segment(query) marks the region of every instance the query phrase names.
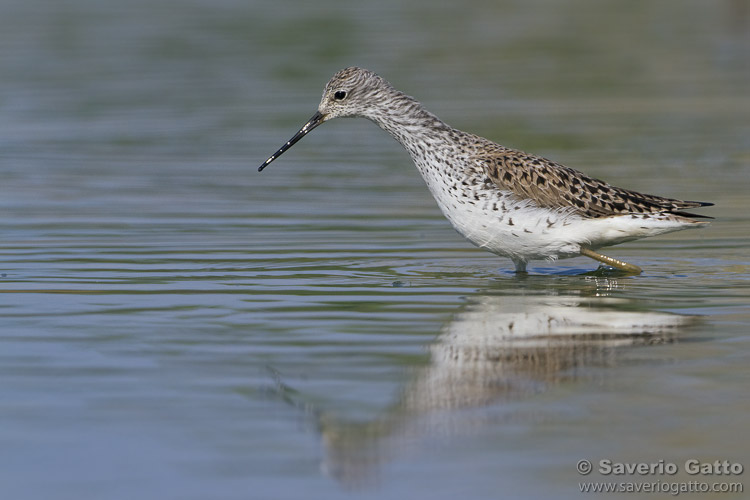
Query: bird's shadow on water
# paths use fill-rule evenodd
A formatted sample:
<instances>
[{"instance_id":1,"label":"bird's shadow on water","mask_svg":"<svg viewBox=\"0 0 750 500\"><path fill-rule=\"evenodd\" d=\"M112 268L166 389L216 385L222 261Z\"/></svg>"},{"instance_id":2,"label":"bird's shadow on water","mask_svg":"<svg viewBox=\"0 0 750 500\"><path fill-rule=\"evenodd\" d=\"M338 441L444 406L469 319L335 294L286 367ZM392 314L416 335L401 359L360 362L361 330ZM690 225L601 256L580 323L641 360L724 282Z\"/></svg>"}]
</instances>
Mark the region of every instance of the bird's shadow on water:
<instances>
[{"instance_id":1,"label":"bird's shadow on water","mask_svg":"<svg viewBox=\"0 0 750 500\"><path fill-rule=\"evenodd\" d=\"M530 272L512 273L521 280L530 275L557 276L573 276L605 278L613 279L633 276L635 274L602 264L595 269L585 268L579 268L537 267Z\"/></svg>"},{"instance_id":2,"label":"bird's shadow on water","mask_svg":"<svg viewBox=\"0 0 750 500\"><path fill-rule=\"evenodd\" d=\"M700 322L700 317L658 311L644 302L615 296L612 292L621 286L617 279L595 276L581 276L577 269L562 273L552 284L547 276L515 274L510 287L508 278L501 277L489 288L467 298L465 303L441 329L434 341L428 346L429 362L410 371L395 401L370 420L352 421L328 411L283 381L283 374L269 368L270 378L274 381L265 393L298 409L320 438L324 448L323 469L346 487L361 488L376 481L381 465L405 452L406 443L413 443L430 436L460 436L484 425L497 425L497 411L493 420L478 418L472 410L505 405L510 409L517 402L527 400L561 385L606 375L607 370L618 365L621 353L629 349L678 341L689 326Z\"/></svg>"}]
</instances>

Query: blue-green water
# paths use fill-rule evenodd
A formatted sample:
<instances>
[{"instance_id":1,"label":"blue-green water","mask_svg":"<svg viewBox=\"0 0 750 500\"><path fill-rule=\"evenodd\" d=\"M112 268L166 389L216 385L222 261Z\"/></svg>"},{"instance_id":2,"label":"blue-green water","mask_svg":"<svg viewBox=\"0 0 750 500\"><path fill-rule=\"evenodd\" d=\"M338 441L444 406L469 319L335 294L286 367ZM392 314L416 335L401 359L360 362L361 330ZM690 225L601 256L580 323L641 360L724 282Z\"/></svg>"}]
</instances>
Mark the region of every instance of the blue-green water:
<instances>
[{"instance_id":1,"label":"blue-green water","mask_svg":"<svg viewBox=\"0 0 750 500\"><path fill-rule=\"evenodd\" d=\"M750 39L747 2L447 2L318 2L5 0L0 24L0 497L29 499L456 498L580 498L578 482L613 479L597 473L578 475L576 461L675 462L682 470L675 476L618 476L615 481L743 481L745 477L686 476L685 460L727 460L748 466L750 278L747 188L750 177ZM364 121L335 121L316 130L260 175L255 169L314 112L324 84L335 70L355 64L376 70L454 126L548 157L634 190L717 203L702 213L717 217L711 228L621 245L607 253L645 268L641 277L586 277L596 264L585 258L531 265L529 277L516 277L509 262L471 247L443 219L405 152L378 128ZM698 498L741 498L716 492Z\"/></svg>"}]
</instances>

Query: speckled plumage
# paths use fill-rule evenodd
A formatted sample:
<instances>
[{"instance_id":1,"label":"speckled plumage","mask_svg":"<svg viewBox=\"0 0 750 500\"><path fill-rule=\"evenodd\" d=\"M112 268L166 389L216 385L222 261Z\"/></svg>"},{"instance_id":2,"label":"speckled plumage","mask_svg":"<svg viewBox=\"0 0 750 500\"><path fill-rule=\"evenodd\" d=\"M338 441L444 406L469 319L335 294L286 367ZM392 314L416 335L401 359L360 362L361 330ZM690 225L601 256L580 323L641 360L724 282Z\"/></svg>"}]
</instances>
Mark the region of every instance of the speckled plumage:
<instances>
[{"instance_id":1,"label":"speckled plumage","mask_svg":"<svg viewBox=\"0 0 750 500\"><path fill-rule=\"evenodd\" d=\"M263 169L310 131L325 121L339 117L363 117L371 120L395 138L408 152L444 214L459 232L476 245L513 260L517 271L524 271L530 260L564 258L585 255L628 271L640 272L640 268L597 254L594 250L626 241L706 225L684 210L711 204L667 198L622 189L546 159L504 147L481 137L452 128L424 108L418 101L395 89L386 81L371 71L353 67L337 72L326 86L317 112L300 130L258 169Z\"/></svg>"}]
</instances>

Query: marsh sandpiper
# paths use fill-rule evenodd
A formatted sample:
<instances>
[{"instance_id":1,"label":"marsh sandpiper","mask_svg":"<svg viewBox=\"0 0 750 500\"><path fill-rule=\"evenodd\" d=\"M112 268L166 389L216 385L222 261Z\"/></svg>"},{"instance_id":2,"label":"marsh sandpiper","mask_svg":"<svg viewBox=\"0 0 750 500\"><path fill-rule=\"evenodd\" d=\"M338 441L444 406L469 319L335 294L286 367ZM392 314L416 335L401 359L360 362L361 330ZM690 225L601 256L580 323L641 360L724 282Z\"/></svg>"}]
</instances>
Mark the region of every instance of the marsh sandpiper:
<instances>
[{"instance_id":1,"label":"marsh sandpiper","mask_svg":"<svg viewBox=\"0 0 750 500\"><path fill-rule=\"evenodd\" d=\"M689 213L684 210L713 204L708 202L685 201L640 193L616 187L550 160L505 147L481 137L452 128L428 111L415 99L397 90L383 78L366 69L351 67L337 72L326 85L318 110L293 137L259 167L261 171L319 124L338 117L362 117L370 119L387 132L407 150L443 213L459 233L477 246L512 260L517 272L525 272L528 261L545 259L550 261L583 255L630 274L641 274L640 267L597 253L598 248L684 229L703 227L708 223L695 219L708 217Z\"/></svg>"}]
</instances>

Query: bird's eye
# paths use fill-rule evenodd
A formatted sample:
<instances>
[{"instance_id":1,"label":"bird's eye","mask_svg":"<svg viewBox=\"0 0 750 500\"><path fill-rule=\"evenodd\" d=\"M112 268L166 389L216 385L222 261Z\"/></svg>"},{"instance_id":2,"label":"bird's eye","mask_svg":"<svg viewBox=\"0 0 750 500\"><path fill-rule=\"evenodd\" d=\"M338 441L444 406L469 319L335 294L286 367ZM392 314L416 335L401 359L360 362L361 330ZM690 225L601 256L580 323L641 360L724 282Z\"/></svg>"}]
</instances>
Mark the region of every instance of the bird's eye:
<instances>
[{"instance_id":1,"label":"bird's eye","mask_svg":"<svg viewBox=\"0 0 750 500\"><path fill-rule=\"evenodd\" d=\"M348 92L341 90L334 92L334 99L339 101L345 99L347 95L347 93Z\"/></svg>"}]
</instances>

